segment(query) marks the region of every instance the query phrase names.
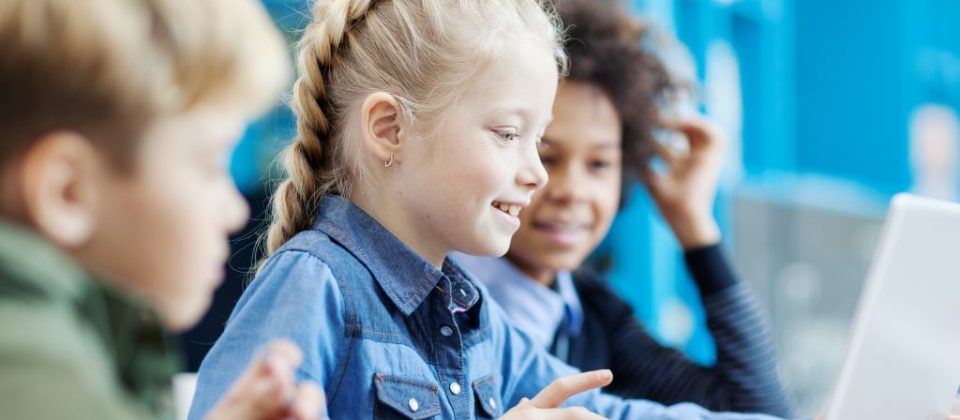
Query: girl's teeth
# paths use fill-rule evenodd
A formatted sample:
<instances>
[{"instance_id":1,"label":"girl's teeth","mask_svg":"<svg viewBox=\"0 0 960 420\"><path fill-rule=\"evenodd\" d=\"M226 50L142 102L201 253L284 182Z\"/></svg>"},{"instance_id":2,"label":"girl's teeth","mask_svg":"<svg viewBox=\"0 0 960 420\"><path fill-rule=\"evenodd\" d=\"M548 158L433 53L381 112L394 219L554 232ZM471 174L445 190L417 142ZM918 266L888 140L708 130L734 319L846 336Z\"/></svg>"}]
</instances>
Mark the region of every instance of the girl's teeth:
<instances>
[{"instance_id":1,"label":"girl's teeth","mask_svg":"<svg viewBox=\"0 0 960 420\"><path fill-rule=\"evenodd\" d=\"M552 230L562 232L572 232L577 231L582 229L582 226L576 224L564 223L540 223L540 226Z\"/></svg>"},{"instance_id":2,"label":"girl's teeth","mask_svg":"<svg viewBox=\"0 0 960 420\"><path fill-rule=\"evenodd\" d=\"M512 216L517 217L521 209L521 207L517 205L512 205L505 203L499 203L495 202L493 206L499 209L499 210Z\"/></svg>"}]
</instances>

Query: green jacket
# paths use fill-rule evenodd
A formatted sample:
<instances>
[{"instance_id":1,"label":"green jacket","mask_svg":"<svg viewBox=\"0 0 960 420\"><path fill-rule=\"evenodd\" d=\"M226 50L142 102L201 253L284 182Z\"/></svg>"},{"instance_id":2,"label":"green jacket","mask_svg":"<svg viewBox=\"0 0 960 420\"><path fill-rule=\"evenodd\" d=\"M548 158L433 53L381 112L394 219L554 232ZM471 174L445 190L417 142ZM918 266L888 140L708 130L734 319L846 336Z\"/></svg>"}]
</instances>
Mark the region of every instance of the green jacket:
<instances>
[{"instance_id":1,"label":"green jacket","mask_svg":"<svg viewBox=\"0 0 960 420\"><path fill-rule=\"evenodd\" d=\"M170 344L155 315L133 299L110 289L86 273L68 257L34 233L0 221L0 419L140 419L173 418L171 378L179 366Z\"/></svg>"}]
</instances>

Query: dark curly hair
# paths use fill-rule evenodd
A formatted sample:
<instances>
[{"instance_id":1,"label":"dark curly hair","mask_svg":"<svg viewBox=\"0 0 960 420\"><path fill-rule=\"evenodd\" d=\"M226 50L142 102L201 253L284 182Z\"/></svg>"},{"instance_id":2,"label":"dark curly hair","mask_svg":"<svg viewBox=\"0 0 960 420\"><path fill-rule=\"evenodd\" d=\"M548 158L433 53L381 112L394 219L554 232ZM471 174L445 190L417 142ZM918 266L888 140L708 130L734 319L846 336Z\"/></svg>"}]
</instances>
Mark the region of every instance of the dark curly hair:
<instances>
[{"instance_id":1,"label":"dark curly hair","mask_svg":"<svg viewBox=\"0 0 960 420\"><path fill-rule=\"evenodd\" d=\"M625 189L633 178L642 174L654 152L655 133L662 128L661 108L669 105L687 87L675 80L660 57L653 50L661 34L648 24L632 17L620 1L606 0L554 0L554 4L567 31L564 46L569 55L570 65L566 79L591 84L601 89L612 101L621 119L624 184Z\"/></svg>"}]
</instances>

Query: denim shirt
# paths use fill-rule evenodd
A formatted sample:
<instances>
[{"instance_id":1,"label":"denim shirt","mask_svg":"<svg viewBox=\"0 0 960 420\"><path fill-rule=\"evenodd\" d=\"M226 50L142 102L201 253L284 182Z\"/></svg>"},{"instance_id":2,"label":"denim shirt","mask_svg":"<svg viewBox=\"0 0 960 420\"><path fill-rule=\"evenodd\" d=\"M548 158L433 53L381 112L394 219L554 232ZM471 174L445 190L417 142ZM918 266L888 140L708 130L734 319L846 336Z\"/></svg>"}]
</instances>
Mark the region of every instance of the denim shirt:
<instances>
[{"instance_id":1,"label":"denim shirt","mask_svg":"<svg viewBox=\"0 0 960 420\"><path fill-rule=\"evenodd\" d=\"M556 378L577 372L548 354L524 333L510 326L504 313L478 284L449 259L438 271L363 211L342 197L331 195L322 198L313 228L295 236L271 257L239 301L223 333L202 364L190 419L201 419L248 365L258 349L274 338L288 338L304 349L304 359L296 378L317 381L326 393L328 415L333 418L423 419L437 417L459 419L498 417L524 397L532 397ZM761 415L713 414L689 403L668 407L645 401L627 401L592 390L567 400L567 406L583 406L609 418L678 419L770 419Z\"/></svg>"}]
</instances>

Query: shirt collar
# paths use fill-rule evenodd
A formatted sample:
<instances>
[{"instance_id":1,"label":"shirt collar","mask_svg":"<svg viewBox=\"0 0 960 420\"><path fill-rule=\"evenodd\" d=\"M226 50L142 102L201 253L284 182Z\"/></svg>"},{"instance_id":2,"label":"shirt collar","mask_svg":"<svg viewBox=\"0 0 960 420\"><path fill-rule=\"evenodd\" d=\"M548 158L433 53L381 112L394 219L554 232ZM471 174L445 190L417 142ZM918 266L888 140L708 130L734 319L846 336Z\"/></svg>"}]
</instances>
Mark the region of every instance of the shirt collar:
<instances>
[{"instance_id":1,"label":"shirt collar","mask_svg":"<svg viewBox=\"0 0 960 420\"><path fill-rule=\"evenodd\" d=\"M568 271L562 271L557 273L556 283L557 287L556 291L561 297L564 303L565 315L563 325L566 334L571 337L579 336L582 327L583 319L583 313L580 300L575 287L572 274Z\"/></svg>"},{"instance_id":2,"label":"shirt collar","mask_svg":"<svg viewBox=\"0 0 960 420\"><path fill-rule=\"evenodd\" d=\"M556 334L559 330L570 336L578 336L581 329L583 317L581 305L570 272L559 272L557 278L557 290L542 285L520 271L504 258L479 257L458 253L451 256L468 272L485 285L494 301L504 308L508 315L512 324L524 331L543 347L549 347L554 340Z\"/></svg>"},{"instance_id":3,"label":"shirt collar","mask_svg":"<svg viewBox=\"0 0 960 420\"><path fill-rule=\"evenodd\" d=\"M91 279L76 263L39 235L27 228L0 221L0 272L6 281L13 281L52 298L76 302L83 298L94 284Z\"/></svg>"},{"instance_id":4,"label":"shirt collar","mask_svg":"<svg viewBox=\"0 0 960 420\"><path fill-rule=\"evenodd\" d=\"M339 195L325 195L319 202L314 229L323 232L359 259L370 271L379 285L392 302L407 316L419 307L444 276L449 277L452 288L449 292L454 304L469 309L479 298L479 294L457 265L448 260L444 262L442 270L438 270L403 243L377 221L349 200Z\"/></svg>"}]
</instances>

